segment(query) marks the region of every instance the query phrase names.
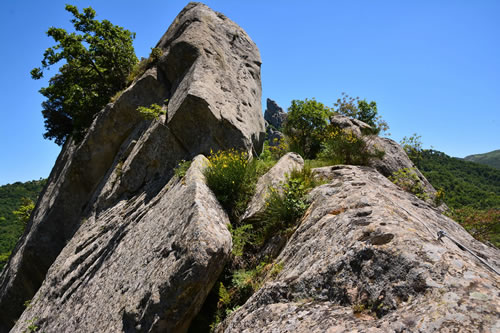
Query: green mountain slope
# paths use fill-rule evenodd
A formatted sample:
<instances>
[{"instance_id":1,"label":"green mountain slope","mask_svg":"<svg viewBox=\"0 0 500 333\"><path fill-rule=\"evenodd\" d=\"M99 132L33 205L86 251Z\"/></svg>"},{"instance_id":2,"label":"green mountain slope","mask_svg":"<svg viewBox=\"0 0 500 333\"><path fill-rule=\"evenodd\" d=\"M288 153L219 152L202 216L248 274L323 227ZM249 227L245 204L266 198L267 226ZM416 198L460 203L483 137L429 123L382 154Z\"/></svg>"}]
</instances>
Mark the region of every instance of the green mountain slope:
<instances>
[{"instance_id":1,"label":"green mountain slope","mask_svg":"<svg viewBox=\"0 0 500 333\"><path fill-rule=\"evenodd\" d=\"M432 150L422 150L422 159L418 163L418 167L433 186L437 189L443 189L445 193L444 201L452 209L449 215L456 221L463 225L473 236L483 241L488 241L500 248L500 170L484 165L449 156L441 152Z\"/></svg>"},{"instance_id":2,"label":"green mountain slope","mask_svg":"<svg viewBox=\"0 0 500 333\"><path fill-rule=\"evenodd\" d=\"M461 208L464 206L469 206L477 209L500 208L500 171L491 167L451 157L441 152L432 150L424 150L422 153L422 159L418 164L419 168L435 188L443 188L446 193L445 203L452 208Z\"/></svg>"},{"instance_id":3,"label":"green mountain slope","mask_svg":"<svg viewBox=\"0 0 500 333\"><path fill-rule=\"evenodd\" d=\"M498 150L497 150L482 154L478 154L470 155L465 157L464 160L469 161L475 162L481 164L487 165L495 168L500 169L500 149Z\"/></svg>"},{"instance_id":4,"label":"green mountain slope","mask_svg":"<svg viewBox=\"0 0 500 333\"><path fill-rule=\"evenodd\" d=\"M31 199L35 202L46 181L45 179L42 180L30 181L24 183L18 182L11 184L0 186L0 270L2 269L8 259L8 257L16 244L23 231L23 226L12 212L18 209L21 202L21 198L25 197Z\"/></svg>"}]
</instances>

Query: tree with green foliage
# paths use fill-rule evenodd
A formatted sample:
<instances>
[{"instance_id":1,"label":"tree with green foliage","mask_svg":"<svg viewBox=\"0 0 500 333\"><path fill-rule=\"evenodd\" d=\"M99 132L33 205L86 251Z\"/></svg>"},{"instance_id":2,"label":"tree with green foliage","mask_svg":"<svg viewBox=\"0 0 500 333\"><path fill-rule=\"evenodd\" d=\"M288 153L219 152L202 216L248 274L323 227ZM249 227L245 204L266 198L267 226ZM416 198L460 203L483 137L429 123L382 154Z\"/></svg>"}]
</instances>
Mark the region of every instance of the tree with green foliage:
<instances>
[{"instance_id":1,"label":"tree with green foliage","mask_svg":"<svg viewBox=\"0 0 500 333\"><path fill-rule=\"evenodd\" d=\"M328 120L330 113L330 109L323 104L316 101L314 98L310 100L306 99L304 101L300 100L292 100L292 103L288 110L288 115L287 120L284 126L284 134L289 138L290 150L294 151L309 159L315 158L321 148L321 144L325 137L326 130L328 125Z\"/></svg>"},{"instance_id":2,"label":"tree with green foliage","mask_svg":"<svg viewBox=\"0 0 500 333\"><path fill-rule=\"evenodd\" d=\"M378 115L377 105L375 101L367 102L366 98L361 101L359 97L353 98L343 92L340 97L334 105L334 111L339 114L360 120L371 126L373 130L369 133L365 134L378 134L381 132L387 131L389 128L388 124Z\"/></svg>"},{"instance_id":3,"label":"tree with green foliage","mask_svg":"<svg viewBox=\"0 0 500 333\"><path fill-rule=\"evenodd\" d=\"M81 14L76 7L71 5L66 5L65 9L75 17L71 21L76 32L69 33L63 29L52 27L48 29L47 35L55 40L56 45L47 49L44 53L41 68L34 68L31 73L33 79L39 79L43 77L43 69L48 69L60 61L64 63L59 70L49 81L49 86L42 88L39 92L47 98L42 104L42 113L45 120L45 129L44 138L54 140L56 144L61 145L72 135L77 141L82 139L96 114L106 105L114 94L125 87L128 75L138 60L135 54L132 43L135 34L106 20L99 21L95 19L96 13L91 7L85 8Z\"/></svg>"}]
</instances>

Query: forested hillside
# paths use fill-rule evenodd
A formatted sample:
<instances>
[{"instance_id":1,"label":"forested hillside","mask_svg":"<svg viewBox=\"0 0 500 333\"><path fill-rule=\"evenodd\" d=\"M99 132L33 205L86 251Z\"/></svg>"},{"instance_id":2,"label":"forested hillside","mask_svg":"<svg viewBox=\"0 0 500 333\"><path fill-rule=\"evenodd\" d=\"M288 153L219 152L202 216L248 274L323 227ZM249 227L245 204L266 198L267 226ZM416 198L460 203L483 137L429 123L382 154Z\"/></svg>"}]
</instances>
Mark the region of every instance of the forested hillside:
<instances>
[{"instance_id":1,"label":"forested hillside","mask_svg":"<svg viewBox=\"0 0 500 333\"><path fill-rule=\"evenodd\" d=\"M500 169L500 149L498 150L497 150L482 154L478 154L470 155L465 157L464 160L470 161L486 165L499 169Z\"/></svg>"},{"instance_id":2,"label":"forested hillside","mask_svg":"<svg viewBox=\"0 0 500 333\"><path fill-rule=\"evenodd\" d=\"M422 150L420 160L414 161L425 176L436 189L442 189L446 192L444 200L451 209L450 216L456 221L460 223L477 238L484 241L488 241L500 248L500 171L491 167L451 157L441 152L433 150Z\"/></svg>"},{"instance_id":3,"label":"forested hillside","mask_svg":"<svg viewBox=\"0 0 500 333\"><path fill-rule=\"evenodd\" d=\"M21 198L29 198L35 202L42 188L46 182L45 178L40 180L29 181L24 183L18 182L11 184L0 186L0 271L7 261L9 255L23 231L23 225L12 212L18 209L21 204Z\"/></svg>"}]
</instances>

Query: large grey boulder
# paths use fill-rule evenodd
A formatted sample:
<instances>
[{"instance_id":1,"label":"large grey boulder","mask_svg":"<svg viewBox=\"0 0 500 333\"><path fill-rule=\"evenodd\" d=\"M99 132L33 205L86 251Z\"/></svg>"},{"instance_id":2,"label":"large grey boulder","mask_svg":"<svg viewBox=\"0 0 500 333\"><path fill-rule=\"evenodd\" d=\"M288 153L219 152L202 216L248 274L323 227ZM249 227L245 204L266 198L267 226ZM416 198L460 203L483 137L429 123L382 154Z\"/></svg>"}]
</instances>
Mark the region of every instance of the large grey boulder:
<instances>
[{"instance_id":1,"label":"large grey boulder","mask_svg":"<svg viewBox=\"0 0 500 333\"><path fill-rule=\"evenodd\" d=\"M333 166L313 170L331 182L320 186L309 193L312 204L295 232L276 261L284 266L278 275L270 280L240 308L231 314L218 328L217 332L381 332L499 332L500 282L499 276L472 255L447 238L437 239L437 233L442 230L498 269L500 265L500 251L474 240L461 226L438 212L431 206L412 195L401 190L378 172L369 167Z\"/></svg>"},{"instance_id":2,"label":"large grey boulder","mask_svg":"<svg viewBox=\"0 0 500 333\"><path fill-rule=\"evenodd\" d=\"M210 148L225 149L233 147L244 148L250 153L260 153L265 135L265 128L261 108L261 83L260 74L261 58L257 47L244 30L220 13L216 13L202 3L190 3L180 13L157 45L164 53L157 64L175 91L171 96L169 102L168 121L169 127L178 140L188 147L199 147L198 151L208 153Z\"/></svg>"},{"instance_id":3,"label":"large grey boulder","mask_svg":"<svg viewBox=\"0 0 500 333\"><path fill-rule=\"evenodd\" d=\"M116 215L124 204L133 205L142 197L145 203L160 200L178 162L191 159L200 153L207 154L212 150L235 148L259 154L265 136L261 105L260 56L256 46L242 29L222 14L214 12L201 3L190 3L180 13L157 45L163 55L142 74L115 101L104 108L97 116L83 141L77 144L70 139L65 145L54 167L27 228L0 277L0 332L8 332L24 309L23 303L32 298L44 281L49 268L68 244L84 240L73 239L86 220L101 226L107 235L121 235L121 227L137 225L133 213L123 217L123 222L106 216L105 211ZM152 121L145 121L137 111L137 106L149 106L154 103L168 109L168 115ZM98 264L113 253L121 238L117 236L109 244ZM95 275L91 275L72 282L76 289L90 284ZM211 245L199 240L200 251L211 251ZM71 269L78 270L89 268L76 261ZM67 296L58 295L55 302L66 302ZM136 238L135 243L148 242L147 238ZM63 303L59 303L58 313L64 312ZM123 262L137 260L121 256ZM167 235L180 230L164 230ZM141 316L149 316L147 306ZM167 288L170 282L165 281L162 288ZM72 286L71 295L78 294ZM109 274L109 270L98 273ZM153 273L141 272L146 276ZM70 256L66 250L63 256ZM88 293L97 295L95 290Z\"/></svg>"},{"instance_id":4,"label":"large grey boulder","mask_svg":"<svg viewBox=\"0 0 500 333\"><path fill-rule=\"evenodd\" d=\"M175 177L163 187L155 198L148 200L148 193L144 192L128 200L124 200L110 208L99 212L94 211L81 223L81 227L65 247L51 267L43 284L11 332L23 332L31 322L39 327L40 331L53 332L115 332L144 331L181 332L186 331L191 320L201 307L205 298L222 270L231 250L231 235L227 228L229 220L205 182L202 172L209 161L201 155L195 158L185 177L181 180Z\"/></svg>"}]
</instances>

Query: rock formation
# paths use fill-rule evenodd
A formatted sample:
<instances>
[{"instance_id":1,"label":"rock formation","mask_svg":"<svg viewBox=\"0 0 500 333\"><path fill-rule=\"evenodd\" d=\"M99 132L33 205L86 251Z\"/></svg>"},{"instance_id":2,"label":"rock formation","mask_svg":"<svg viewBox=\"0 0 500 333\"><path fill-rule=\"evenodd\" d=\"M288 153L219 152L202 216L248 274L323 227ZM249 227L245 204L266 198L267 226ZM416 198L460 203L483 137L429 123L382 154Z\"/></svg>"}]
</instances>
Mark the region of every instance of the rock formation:
<instances>
[{"instance_id":1,"label":"rock formation","mask_svg":"<svg viewBox=\"0 0 500 333\"><path fill-rule=\"evenodd\" d=\"M283 111L283 109L274 101L268 98L267 101L267 106L264 114L264 118L267 123L266 124L267 137L269 141L270 145L276 145L276 140L280 140L284 138L284 136L281 131L284 124L287 118L287 113Z\"/></svg>"},{"instance_id":2,"label":"rock formation","mask_svg":"<svg viewBox=\"0 0 500 333\"><path fill-rule=\"evenodd\" d=\"M181 184L172 181L173 169L182 159L189 160L199 154L233 147L255 153L260 153L265 133L261 107L260 55L256 46L241 28L224 16L199 3L190 3L181 12L157 45L163 54L155 63L112 103L99 113L84 140L79 144L70 141L64 146L33 214L32 219L0 278L0 332L8 332L24 310L13 331L23 332L28 322L37 318L37 326L54 331L126 331L135 328L141 330L185 330L226 260L231 242L225 226L227 219L194 170ZM137 111L137 106L148 106L154 103L168 107L168 115L152 121L143 120ZM26 311L23 304L30 299L32 304ZM94 311L103 316L100 320L92 316ZM91 329L93 324L102 329Z\"/></svg>"},{"instance_id":3,"label":"rock formation","mask_svg":"<svg viewBox=\"0 0 500 333\"><path fill-rule=\"evenodd\" d=\"M363 138L372 149L376 149L384 151L384 155L382 159L371 159L371 166L378 170L384 176L389 177L399 170L404 168L411 169L417 176L429 198L429 202L432 202L435 196L436 191L422 173L418 170L414 164L409 158L401 146L392 139L380 137L375 135L369 135L363 136L364 130L372 128L369 125L359 120L340 115L337 115L330 118L331 124L332 124L344 130L350 131L357 136ZM442 204L440 208L442 211L446 209L446 205Z\"/></svg>"},{"instance_id":4,"label":"rock formation","mask_svg":"<svg viewBox=\"0 0 500 333\"><path fill-rule=\"evenodd\" d=\"M224 16L199 3L190 3L181 12L157 45L162 54L136 80L99 114L81 144L68 140L60 154L25 232L0 277L0 333L33 331L58 332L186 332L230 258L232 243L228 217L205 182L203 173L210 150L234 148L256 154L260 152L265 134L261 106L260 57L257 48L244 31ZM473 239L465 230L434 207L397 187L386 178L395 171L413 165L399 145L391 140L370 136L367 142L386 151L384 158L368 167L334 166L314 169L314 175L327 181L309 194L311 205L296 227L261 248L255 246L256 258L276 258L273 273L269 273L261 288L217 327L217 332L498 332L500 328L499 266L500 252ZM304 167L301 156L291 153L286 155L258 182L257 191L244 216L247 221L263 210L268 186L278 186L292 169ZM168 111L155 120L144 120L137 111L138 106L150 106L154 102ZM332 123L360 135L366 124L346 117L332 119ZM268 100L268 121L279 129L284 116L273 101ZM175 169L181 160L193 160L185 176L175 174ZM430 192L434 191L422 175L418 173Z\"/></svg>"},{"instance_id":5,"label":"rock formation","mask_svg":"<svg viewBox=\"0 0 500 333\"><path fill-rule=\"evenodd\" d=\"M264 119L272 126L276 129L279 130L282 128L287 118L287 114L275 101L268 98L266 99L267 107L264 114Z\"/></svg>"},{"instance_id":6,"label":"rock formation","mask_svg":"<svg viewBox=\"0 0 500 333\"><path fill-rule=\"evenodd\" d=\"M499 312L500 302L499 289L500 278L477 259L448 239L437 240L437 233L442 230L496 267L500 265L500 252L476 241L460 226L411 194L404 192L375 170L369 167L333 166L313 170L318 175L331 181L318 187L310 193L312 204L299 226L277 259L284 266L275 279L271 279L240 308L232 313L218 328L217 332L419 332L497 332L500 328Z\"/></svg>"}]
</instances>

